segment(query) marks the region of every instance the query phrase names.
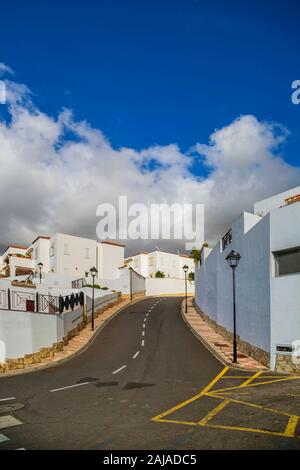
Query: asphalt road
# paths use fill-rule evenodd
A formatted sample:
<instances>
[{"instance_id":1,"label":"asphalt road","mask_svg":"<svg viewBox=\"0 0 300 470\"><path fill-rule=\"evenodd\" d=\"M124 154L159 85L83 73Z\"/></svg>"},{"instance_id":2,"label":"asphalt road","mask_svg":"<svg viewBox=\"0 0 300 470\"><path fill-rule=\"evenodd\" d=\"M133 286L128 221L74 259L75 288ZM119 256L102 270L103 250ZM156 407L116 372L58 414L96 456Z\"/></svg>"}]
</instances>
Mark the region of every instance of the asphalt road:
<instances>
[{"instance_id":1,"label":"asphalt road","mask_svg":"<svg viewBox=\"0 0 300 470\"><path fill-rule=\"evenodd\" d=\"M267 448L300 449L300 440L295 436L298 431L298 420L289 416L295 413L294 409L282 409L282 398L278 392L278 384L268 378L276 388L275 395L281 397L279 411L274 413L267 410L271 401L269 388L263 398L261 391L264 387L254 387L255 379L250 374L225 369L202 345L193 335L181 317L181 298L149 298L127 307L101 331L94 342L86 351L60 366L36 372L0 379L0 450L11 449L154 449L244 449ZM245 380L249 381L249 387L238 388ZM298 381L293 381L294 391L297 397ZM287 421L289 435L282 435ZM261 422L256 433L252 428L256 426L260 418ZM213 393L215 389L224 390L217 395ZM259 403L255 398L260 388ZM11 419L18 419L8 428Z\"/></svg>"}]
</instances>

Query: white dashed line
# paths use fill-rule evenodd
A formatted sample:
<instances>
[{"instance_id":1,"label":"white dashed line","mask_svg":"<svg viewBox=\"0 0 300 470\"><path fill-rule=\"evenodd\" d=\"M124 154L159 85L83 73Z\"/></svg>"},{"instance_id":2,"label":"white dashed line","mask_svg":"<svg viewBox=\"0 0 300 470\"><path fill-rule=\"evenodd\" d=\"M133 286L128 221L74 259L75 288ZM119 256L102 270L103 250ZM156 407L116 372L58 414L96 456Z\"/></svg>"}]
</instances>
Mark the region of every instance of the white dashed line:
<instances>
[{"instance_id":1,"label":"white dashed line","mask_svg":"<svg viewBox=\"0 0 300 470\"><path fill-rule=\"evenodd\" d=\"M54 392L60 391L72 388L83 386L92 383L90 382L82 382L84 383L75 384L68 386L55 389L50 390L51 393Z\"/></svg>"},{"instance_id":2,"label":"white dashed line","mask_svg":"<svg viewBox=\"0 0 300 470\"><path fill-rule=\"evenodd\" d=\"M138 351L134 354L133 359L134 359L139 355L140 351Z\"/></svg>"},{"instance_id":3,"label":"white dashed line","mask_svg":"<svg viewBox=\"0 0 300 470\"><path fill-rule=\"evenodd\" d=\"M146 326L144 322L143 327L144 329Z\"/></svg>"},{"instance_id":4,"label":"white dashed line","mask_svg":"<svg viewBox=\"0 0 300 470\"><path fill-rule=\"evenodd\" d=\"M126 365L123 366L111 373L114 374L112 375L116 374L128 366Z\"/></svg>"},{"instance_id":5,"label":"white dashed line","mask_svg":"<svg viewBox=\"0 0 300 470\"><path fill-rule=\"evenodd\" d=\"M145 336L145 331L142 331L142 336Z\"/></svg>"},{"instance_id":6,"label":"white dashed line","mask_svg":"<svg viewBox=\"0 0 300 470\"><path fill-rule=\"evenodd\" d=\"M4 398L0 399L0 402L5 401L13 400L16 398L14 397L10 397L8 398Z\"/></svg>"},{"instance_id":7,"label":"white dashed line","mask_svg":"<svg viewBox=\"0 0 300 470\"><path fill-rule=\"evenodd\" d=\"M145 343L144 338L141 343L141 346L144 347Z\"/></svg>"},{"instance_id":8,"label":"white dashed line","mask_svg":"<svg viewBox=\"0 0 300 470\"><path fill-rule=\"evenodd\" d=\"M10 439L8 437L0 433L0 443L8 441Z\"/></svg>"},{"instance_id":9,"label":"white dashed line","mask_svg":"<svg viewBox=\"0 0 300 470\"><path fill-rule=\"evenodd\" d=\"M148 321L147 320L147 315L144 319L144 322Z\"/></svg>"}]
</instances>

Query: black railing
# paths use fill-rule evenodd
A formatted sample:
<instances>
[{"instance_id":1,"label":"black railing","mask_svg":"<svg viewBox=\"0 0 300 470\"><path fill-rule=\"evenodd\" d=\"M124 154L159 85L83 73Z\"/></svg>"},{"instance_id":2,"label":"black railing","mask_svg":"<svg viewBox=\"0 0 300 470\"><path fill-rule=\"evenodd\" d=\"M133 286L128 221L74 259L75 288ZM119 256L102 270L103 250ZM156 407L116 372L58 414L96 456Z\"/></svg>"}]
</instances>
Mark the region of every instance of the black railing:
<instances>
[{"instance_id":1,"label":"black railing","mask_svg":"<svg viewBox=\"0 0 300 470\"><path fill-rule=\"evenodd\" d=\"M79 279L72 281L72 288L75 289L81 289L85 287L86 287L87 283L85 278L79 278Z\"/></svg>"},{"instance_id":2,"label":"black railing","mask_svg":"<svg viewBox=\"0 0 300 470\"><path fill-rule=\"evenodd\" d=\"M6 310L25 311L40 313L58 314L72 310L76 307L84 305L84 293L82 292L65 296L54 296L50 294L43 294L21 291L17 291L8 289L6 290L0 290L0 309Z\"/></svg>"}]
</instances>

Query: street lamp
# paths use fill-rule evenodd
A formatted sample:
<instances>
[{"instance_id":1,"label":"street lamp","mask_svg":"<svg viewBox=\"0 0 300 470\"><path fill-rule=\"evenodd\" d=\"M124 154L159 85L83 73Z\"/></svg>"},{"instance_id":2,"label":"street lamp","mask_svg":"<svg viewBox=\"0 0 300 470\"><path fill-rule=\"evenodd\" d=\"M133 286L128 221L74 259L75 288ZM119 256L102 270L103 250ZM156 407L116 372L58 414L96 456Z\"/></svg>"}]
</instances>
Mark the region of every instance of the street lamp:
<instances>
[{"instance_id":1,"label":"street lamp","mask_svg":"<svg viewBox=\"0 0 300 470\"><path fill-rule=\"evenodd\" d=\"M132 280L133 268L131 267L129 267L130 275L130 301L134 300L133 299L133 278Z\"/></svg>"},{"instance_id":2,"label":"street lamp","mask_svg":"<svg viewBox=\"0 0 300 470\"><path fill-rule=\"evenodd\" d=\"M187 313L187 272L189 268L187 265L184 265L183 268L185 276L185 313Z\"/></svg>"},{"instance_id":3,"label":"street lamp","mask_svg":"<svg viewBox=\"0 0 300 470\"><path fill-rule=\"evenodd\" d=\"M241 258L241 255L237 252L232 250L227 256L225 259L232 270L233 280L233 358L232 362L237 364L237 351L236 330L236 299L235 278L235 270L238 265Z\"/></svg>"},{"instance_id":4,"label":"street lamp","mask_svg":"<svg viewBox=\"0 0 300 470\"><path fill-rule=\"evenodd\" d=\"M90 272L92 276L93 281L92 288L92 330L94 330L94 292L95 278L98 272L96 268L94 267L93 266L90 270Z\"/></svg>"},{"instance_id":5,"label":"street lamp","mask_svg":"<svg viewBox=\"0 0 300 470\"><path fill-rule=\"evenodd\" d=\"M39 271L39 275L40 283L41 285L42 274L42 270L43 264L44 263L40 262L38 264Z\"/></svg>"}]
</instances>

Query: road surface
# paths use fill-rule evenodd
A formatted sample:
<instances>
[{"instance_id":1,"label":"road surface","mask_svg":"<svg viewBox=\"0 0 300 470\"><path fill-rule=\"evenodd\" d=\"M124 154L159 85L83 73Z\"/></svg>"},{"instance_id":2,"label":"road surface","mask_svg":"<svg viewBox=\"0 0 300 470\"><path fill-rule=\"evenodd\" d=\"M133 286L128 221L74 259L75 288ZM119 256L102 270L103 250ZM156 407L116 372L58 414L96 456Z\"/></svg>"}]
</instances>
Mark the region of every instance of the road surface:
<instances>
[{"instance_id":1,"label":"road surface","mask_svg":"<svg viewBox=\"0 0 300 470\"><path fill-rule=\"evenodd\" d=\"M250 387L255 378L251 378L253 374L227 369L215 359L193 335L181 317L181 298L149 298L128 306L101 331L92 345L81 354L57 367L0 379L0 450L9 449L241 449L268 448L299 449L298 419L289 417L296 411L281 409L277 412L267 412L263 396L256 400L256 390L264 387ZM258 418L255 413L267 414L257 426ZM223 392L216 396L213 391L223 387ZM236 388L247 380L249 387ZM292 385L299 387L297 379ZM231 389L224 392L224 387ZM257 432L249 429L257 428Z\"/></svg>"}]
</instances>

